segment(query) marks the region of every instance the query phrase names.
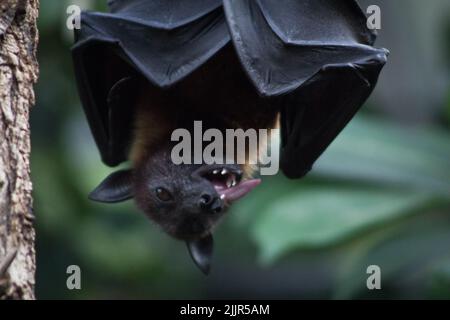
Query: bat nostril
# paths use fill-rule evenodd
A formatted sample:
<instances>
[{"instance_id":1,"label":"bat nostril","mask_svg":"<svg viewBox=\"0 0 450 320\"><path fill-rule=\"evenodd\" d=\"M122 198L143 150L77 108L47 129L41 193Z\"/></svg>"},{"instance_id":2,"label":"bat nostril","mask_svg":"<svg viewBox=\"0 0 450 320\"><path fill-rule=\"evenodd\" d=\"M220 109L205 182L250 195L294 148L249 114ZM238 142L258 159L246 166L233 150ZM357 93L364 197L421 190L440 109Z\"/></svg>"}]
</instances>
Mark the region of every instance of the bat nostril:
<instances>
[{"instance_id":1,"label":"bat nostril","mask_svg":"<svg viewBox=\"0 0 450 320\"><path fill-rule=\"evenodd\" d=\"M205 208L209 207L212 203L213 201L213 197L211 195L207 194L202 194L204 195L201 195L199 202L200 207Z\"/></svg>"},{"instance_id":2,"label":"bat nostril","mask_svg":"<svg viewBox=\"0 0 450 320\"><path fill-rule=\"evenodd\" d=\"M210 212L213 213L218 213L222 212L223 208L223 203L220 198L215 198L210 207Z\"/></svg>"},{"instance_id":3,"label":"bat nostril","mask_svg":"<svg viewBox=\"0 0 450 320\"><path fill-rule=\"evenodd\" d=\"M210 213L220 213L223 209L222 201L217 197L213 196L209 194L204 194L200 196L199 204L200 208L205 212Z\"/></svg>"},{"instance_id":4,"label":"bat nostril","mask_svg":"<svg viewBox=\"0 0 450 320\"><path fill-rule=\"evenodd\" d=\"M222 212L222 206L217 206L214 208L212 208L213 213L218 213Z\"/></svg>"}]
</instances>

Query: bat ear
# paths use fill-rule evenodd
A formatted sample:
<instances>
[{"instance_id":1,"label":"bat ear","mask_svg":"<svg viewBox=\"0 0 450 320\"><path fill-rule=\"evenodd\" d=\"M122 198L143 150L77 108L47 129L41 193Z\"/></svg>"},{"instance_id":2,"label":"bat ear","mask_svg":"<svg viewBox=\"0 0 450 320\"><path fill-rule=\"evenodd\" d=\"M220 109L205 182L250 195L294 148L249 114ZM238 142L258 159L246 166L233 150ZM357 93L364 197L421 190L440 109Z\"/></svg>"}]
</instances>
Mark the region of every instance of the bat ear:
<instances>
[{"instance_id":1,"label":"bat ear","mask_svg":"<svg viewBox=\"0 0 450 320\"><path fill-rule=\"evenodd\" d=\"M187 241L187 245L190 255L194 262L205 275L208 275L210 271L212 255L213 253L213 238L211 234L209 234L202 238L197 240Z\"/></svg>"},{"instance_id":2,"label":"bat ear","mask_svg":"<svg viewBox=\"0 0 450 320\"><path fill-rule=\"evenodd\" d=\"M89 199L95 201L105 203L115 203L125 201L130 199L133 197L132 186L132 177L133 175L131 170L122 170L113 173L106 178L98 187L89 194Z\"/></svg>"}]
</instances>

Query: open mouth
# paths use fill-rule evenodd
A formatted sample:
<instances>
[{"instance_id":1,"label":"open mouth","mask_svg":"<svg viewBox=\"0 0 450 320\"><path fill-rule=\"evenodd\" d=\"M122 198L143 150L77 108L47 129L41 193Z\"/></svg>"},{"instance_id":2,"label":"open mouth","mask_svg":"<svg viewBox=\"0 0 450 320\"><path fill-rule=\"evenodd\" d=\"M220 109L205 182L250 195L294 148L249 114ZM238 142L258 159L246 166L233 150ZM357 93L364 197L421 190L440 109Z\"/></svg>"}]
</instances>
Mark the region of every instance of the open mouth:
<instances>
[{"instance_id":1,"label":"open mouth","mask_svg":"<svg viewBox=\"0 0 450 320\"><path fill-rule=\"evenodd\" d=\"M217 192L222 200L227 203L235 201L245 196L257 186L261 183L261 179L243 179L243 174L239 167L233 165L211 166L203 167L199 173L204 178L211 182Z\"/></svg>"}]
</instances>

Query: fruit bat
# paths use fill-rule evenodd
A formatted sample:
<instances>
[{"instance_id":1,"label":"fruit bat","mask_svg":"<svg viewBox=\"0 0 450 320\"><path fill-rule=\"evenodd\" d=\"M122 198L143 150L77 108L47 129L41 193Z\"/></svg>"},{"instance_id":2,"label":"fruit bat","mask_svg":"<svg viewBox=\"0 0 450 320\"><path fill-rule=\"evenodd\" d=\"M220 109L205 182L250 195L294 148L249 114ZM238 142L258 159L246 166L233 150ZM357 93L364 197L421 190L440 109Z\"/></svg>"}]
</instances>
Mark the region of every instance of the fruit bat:
<instances>
[{"instance_id":1,"label":"fruit bat","mask_svg":"<svg viewBox=\"0 0 450 320\"><path fill-rule=\"evenodd\" d=\"M367 26L365 16L356 2L352 0L113 0L108 2L110 13L82 12L81 27L75 34L75 44L72 49L76 79L84 111L104 163L113 167L129 160L132 168L111 173L90 195L91 199L112 204L134 198L137 206L170 235L186 242L192 258L204 273L208 273L213 249L212 230L222 218L231 203L241 198L259 184L260 180L253 178L251 165L185 164L175 165L170 157L171 143L170 134L176 127L191 130L193 121L200 120L210 128L280 128L280 167L288 178L301 178L309 171L315 161L352 118L373 90L379 74L387 59L387 50L373 47L376 36Z\"/></svg>"}]
</instances>

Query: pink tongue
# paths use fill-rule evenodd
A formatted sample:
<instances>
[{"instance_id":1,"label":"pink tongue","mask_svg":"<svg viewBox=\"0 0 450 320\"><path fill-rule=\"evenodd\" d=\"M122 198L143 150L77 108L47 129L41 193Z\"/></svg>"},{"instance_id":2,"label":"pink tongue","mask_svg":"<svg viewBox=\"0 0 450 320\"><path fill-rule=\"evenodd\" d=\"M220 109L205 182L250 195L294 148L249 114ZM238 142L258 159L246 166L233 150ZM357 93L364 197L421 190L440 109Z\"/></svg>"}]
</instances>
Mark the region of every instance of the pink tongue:
<instances>
[{"instance_id":1,"label":"pink tongue","mask_svg":"<svg viewBox=\"0 0 450 320\"><path fill-rule=\"evenodd\" d=\"M217 190L218 192L221 196L225 196L224 200L227 201L232 202L237 200L241 198L247 194L251 191L262 182L261 181L260 179L250 179L252 180L247 180L240 183L236 186L228 189L221 190Z\"/></svg>"}]
</instances>

